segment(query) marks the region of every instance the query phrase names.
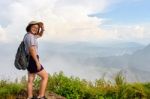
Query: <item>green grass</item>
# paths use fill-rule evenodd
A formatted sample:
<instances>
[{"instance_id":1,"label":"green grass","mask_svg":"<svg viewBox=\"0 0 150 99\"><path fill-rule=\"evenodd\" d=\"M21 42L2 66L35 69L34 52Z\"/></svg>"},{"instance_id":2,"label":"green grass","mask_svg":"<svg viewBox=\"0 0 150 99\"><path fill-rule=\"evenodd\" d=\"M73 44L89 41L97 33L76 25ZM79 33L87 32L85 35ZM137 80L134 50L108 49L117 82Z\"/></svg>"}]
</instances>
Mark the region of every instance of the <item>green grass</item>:
<instances>
[{"instance_id":1,"label":"green grass","mask_svg":"<svg viewBox=\"0 0 150 99\"><path fill-rule=\"evenodd\" d=\"M64 96L68 99L150 99L150 82L145 83L137 82L132 83L128 83L120 72L115 76L114 81L106 81L103 79L98 79L94 81L96 82L91 82L80 78L71 76L72 77L65 76L63 72L58 72L60 73L54 73L53 75L49 75L47 91L50 92L54 92L60 95ZM21 81L17 83L16 82L12 82L1 80L0 83L0 98L18 94L21 93L22 90L26 90L26 85L27 83L25 75L24 77L22 77ZM38 91L40 78L37 78L34 83L35 83L34 88L36 91L37 89Z\"/></svg>"},{"instance_id":2,"label":"green grass","mask_svg":"<svg viewBox=\"0 0 150 99\"><path fill-rule=\"evenodd\" d=\"M3 99L5 97L15 96L15 95L20 93L20 91L24 89L23 85L19 83L15 83L9 82L5 80L1 80L0 83L0 99Z\"/></svg>"}]
</instances>

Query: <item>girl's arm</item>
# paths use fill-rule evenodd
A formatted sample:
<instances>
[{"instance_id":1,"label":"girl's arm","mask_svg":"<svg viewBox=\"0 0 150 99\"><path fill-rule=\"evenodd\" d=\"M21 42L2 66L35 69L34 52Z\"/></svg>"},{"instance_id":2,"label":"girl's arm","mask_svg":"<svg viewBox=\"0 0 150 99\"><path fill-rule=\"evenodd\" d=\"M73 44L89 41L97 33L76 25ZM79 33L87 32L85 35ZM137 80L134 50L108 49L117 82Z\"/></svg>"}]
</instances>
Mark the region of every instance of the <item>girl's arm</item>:
<instances>
[{"instance_id":1,"label":"girl's arm","mask_svg":"<svg viewBox=\"0 0 150 99\"><path fill-rule=\"evenodd\" d=\"M40 30L39 31L38 35L40 38L43 34L44 30L44 25L41 21L41 23L39 23Z\"/></svg>"},{"instance_id":2,"label":"girl's arm","mask_svg":"<svg viewBox=\"0 0 150 99\"><path fill-rule=\"evenodd\" d=\"M31 56L32 56L36 63L38 71L39 69L40 71L41 65L38 58L37 57L37 53L35 49L35 46L31 46L30 48L29 46L29 52Z\"/></svg>"}]
</instances>

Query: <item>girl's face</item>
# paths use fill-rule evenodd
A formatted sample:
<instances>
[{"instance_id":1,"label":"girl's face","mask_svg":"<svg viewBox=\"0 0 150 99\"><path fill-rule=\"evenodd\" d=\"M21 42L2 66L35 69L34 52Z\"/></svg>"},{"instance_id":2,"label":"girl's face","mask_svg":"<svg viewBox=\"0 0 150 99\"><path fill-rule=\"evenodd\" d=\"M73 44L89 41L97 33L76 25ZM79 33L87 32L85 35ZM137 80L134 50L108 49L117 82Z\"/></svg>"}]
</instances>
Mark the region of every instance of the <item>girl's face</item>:
<instances>
[{"instance_id":1,"label":"girl's face","mask_svg":"<svg viewBox=\"0 0 150 99\"><path fill-rule=\"evenodd\" d=\"M37 25L32 25L31 27L31 31L33 34L37 34L39 30L39 26Z\"/></svg>"}]
</instances>

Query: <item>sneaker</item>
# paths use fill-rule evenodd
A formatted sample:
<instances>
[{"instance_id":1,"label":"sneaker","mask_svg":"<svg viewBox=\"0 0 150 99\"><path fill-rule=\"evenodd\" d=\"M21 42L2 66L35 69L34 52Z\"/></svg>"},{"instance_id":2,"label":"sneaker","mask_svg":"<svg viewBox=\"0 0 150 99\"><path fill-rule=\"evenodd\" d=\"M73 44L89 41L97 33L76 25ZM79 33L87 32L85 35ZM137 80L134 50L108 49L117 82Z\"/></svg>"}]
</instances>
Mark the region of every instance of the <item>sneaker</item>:
<instances>
[{"instance_id":1,"label":"sneaker","mask_svg":"<svg viewBox=\"0 0 150 99\"><path fill-rule=\"evenodd\" d=\"M30 98L33 99L38 99L36 97L32 97L34 98Z\"/></svg>"},{"instance_id":2,"label":"sneaker","mask_svg":"<svg viewBox=\"0 0 150 99\"><path fill-rule=\"evenodd\" d=\"M48 99L44 96L40 98L36 98L39 99Z\"/></svg>"},{"instance_id":3,"label":"sneaker","mask_svg":"<svg viewBox=\"0 0 150 99\"><path fill-rule=\"evenodd\" d=\"M26 98L29 99L38 99L34 97L30 98Z\"/></svg>"}]
</instances>

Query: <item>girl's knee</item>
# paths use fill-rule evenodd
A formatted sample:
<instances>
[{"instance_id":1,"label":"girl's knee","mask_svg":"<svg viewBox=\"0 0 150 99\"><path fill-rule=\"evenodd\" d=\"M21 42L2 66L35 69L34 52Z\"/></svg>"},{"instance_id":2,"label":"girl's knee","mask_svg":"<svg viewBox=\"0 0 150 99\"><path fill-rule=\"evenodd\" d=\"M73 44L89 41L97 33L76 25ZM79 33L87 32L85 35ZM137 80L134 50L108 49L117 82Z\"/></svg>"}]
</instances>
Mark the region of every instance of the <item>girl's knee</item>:
<instances>
[{"instance_id":1,"label":"girl's knee","mask_svg":"<svg viewBox=\"0 0 150 99\"><path fill-rule=\"evenodd\" d=\"M28 80L28 84L33 84L33 80Z\"/></svg>"},{"instance_id":2,"label":"girl's knee","mask_svg":"<svg viewBox=\"0 0 150 99\"><path fill-rule=\"evenodd\" d=\"M43 78L48 79L48 73L45 73L45 77Z\"/></svg>"},{"instance_id":3,"label":"girl's knee","mask_svg":"<svg viewBox=\"0 0 150 99\"><path fill-rule=\"evenodd\" d=\"M47 80L48 78L48 73L45 73L42 78L43 80Z\"/></svg>"},{"instance_id":4,"label":"girl's knee","mask_svg":"<svg viewBox=\"0 0 150 99\"><path fill-rule=\"evenodd\" d=\"M38 73L38 74L42 80L48 79L48 73L44 70Z\"/></svg>"}]
</instances>

